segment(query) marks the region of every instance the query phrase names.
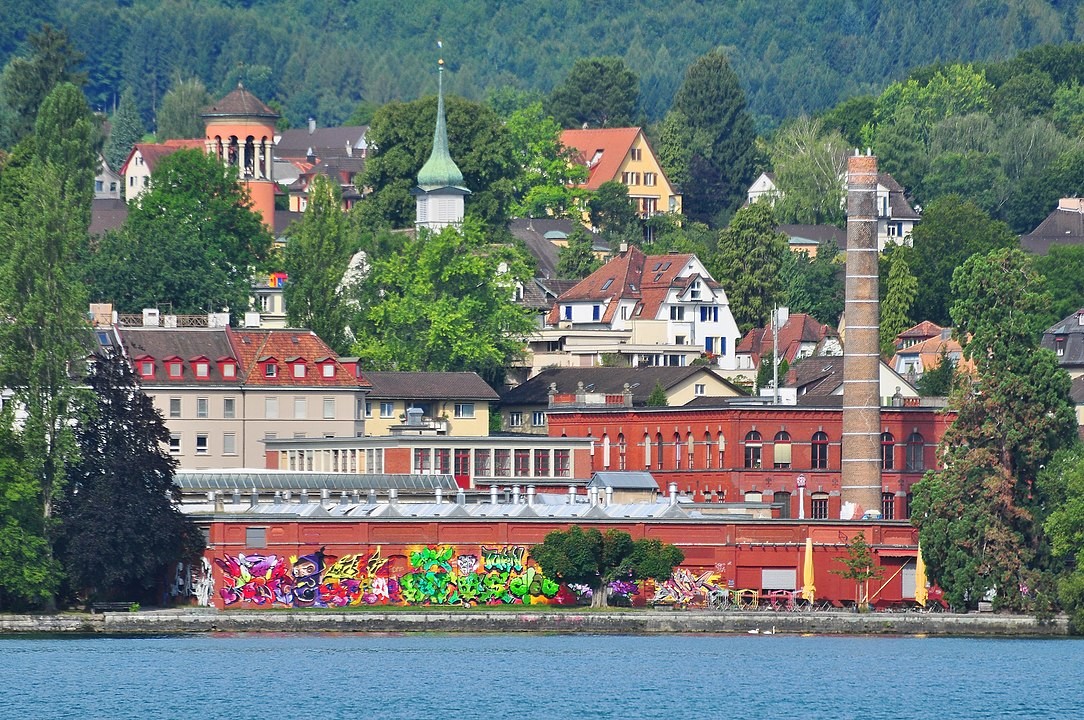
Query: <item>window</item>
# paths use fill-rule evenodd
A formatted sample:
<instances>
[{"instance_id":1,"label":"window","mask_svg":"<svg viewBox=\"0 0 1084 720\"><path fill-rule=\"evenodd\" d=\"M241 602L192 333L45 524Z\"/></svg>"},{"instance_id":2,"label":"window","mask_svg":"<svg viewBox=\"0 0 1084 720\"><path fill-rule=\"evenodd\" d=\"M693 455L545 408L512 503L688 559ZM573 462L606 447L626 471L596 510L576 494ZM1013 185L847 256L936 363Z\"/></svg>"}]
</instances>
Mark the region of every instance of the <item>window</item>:
<instances>
[{"instance_id":1,"label":"window","mask_svg":"<svg viewBox=\"0 0 1084 720\"><path fill-rule=\"evenodd\" d=\"M532 414L532 425L535 427L542 427L546 425L546 413L543 411L534 411Z\"/></svg>"},{"instance_id":2,"label":"window","mask_svg":"<svg viewBox=\"0 0 1084 720\"><path fill-rule=\"evenodd\" d=\"M458 478L465 478L469 476L470 472L470 450L462 448L455 448L454 455L453 474Z\"/></svg>"},{"instance_id":3,"label":"window","mask_svg":"<svg viewBox=\"0 0 1084 720\"><path fill-rule=\"evenodd\" d=\"M775 435L773 453L773 467L779 469L791 468L791 436L785 431L780 431Z\"/></svg>"},{"instance_id":4,"label":"window","mask_svg":"<svg viewBox=\"0 0 1084 720\"><path fill-rule=\"evenodd\" d=\"M718 312L719 308L716 306L700 306L700 320L703 322L718 322Z\"/></svg>"},{"instance_id":5,"label":"window","mask_svg":"<svg viewBox=\"0 0 1084 720\"><path fill-rule=\"evenodd\" d=\"M614 278L611 277L606 280L601 288L602 292L606 290L612 285Z\"/></svg>"},{"instance_id":6,"label":"window","mask_svg":"<svg viewBox=\"0 0 1084 720\"><path fill-rule=\"evenodd\" d=\"M885 432L881 434L882 455L882 470L892 470L894 467L894 436L889 432Z\"/></svg>"},{"instance_id":7,"label":"window","mask_svg":"<svg viewBox=\"0 0 1084 720\"><path fill-rule=\"evenodd\" d=\"M564 312L564 320L572 320L572 306L570 305L563 306Z\"/></svg>"},{"instance_id":8,"label":"window","mask_svg":"<svg viewBox=\"0 0 1084 720\"><path fill-rule=\"evenodd\" d=\"M181 435L177 433L171 433L169 441L169 453L172 455L176 455L181 454Z\"/></svg>"},{"instance_id":9,"label":"window","mask_svg":"<svg viewBox=\"0 0 1084 720\"><path fill-rule=\"evenodd\" d=\"M434 451L434 472L441 474L449 474L451 469L450 465L451 459L451 453L449 448L439 448Z\"/></svg>"},{"instance_id":10,"label":"window","mask_svg":"<svg viewBox=\"0 0 1084 720\"><path fill-rule=\"evenodd\" d=\"M517 411L508 413L508 421L509 427L522 427L522 413Z\"/></svg>"},{"instance_id":11,"label":"window","mask_svg":"<svg viewBox=\"0 0 1084 720\"><path fill-rule=\"evenodd\" d=\"M183 374L183 363L180 361L169 361L167 364L167 371L170 378L173 379L181 378Z\"/></svg>"},{"instance_id":12,"label":"window","mask_svg":"<svg viewBox=\"0 0 1084 720\"><path fill-rule=\"evenodd\" d=\"M334 398L323 398L323 419L335 419L336 415L336 402Z\"/></svg>"},{"instance_id":13,"label":"window","mask_svg":"<svg viewBox=\"0 0 1084 720\"><path fill-rule=\"evenodd\" d=\"M828 519L828 503L829 497L827 493L813 493L811 496L811 519Z\"/></svg>"},{"instance_id":14,"label":"window","mask_svg":"<svg viewBox=\"0 0 1084 720\"><path fill-rule=\"evenodd\" d=\"M177 397L171 397L169 400L169 418L180 418L182 414L181 407L181 398Z\"/></svg>"},{"instance_id":15,"label":"window","mask_svg":"<svg viewBox=\"0 0 1084 720\"><path fill-rule=\"evenodd\" d=\"M657 432L655 441L656 451L656 457L657 469L662 470L664 461L664 448L662 435Z\"/></svg>"},{"instance_id":16,"label":"window","mask_svg":"<svg viewBox=\"0 0 1084 720\"><path fill-rule=\"evenodd\" d=\"M226 419L234 419L236 415L236 399L232 397L223 398L223 417Z\"/></svg>"},{"instance_id":17,"label":"window","mask_svg":"<svg viewBox=\"0 0 1084 720\"><path fill-rule=\"evenodd\" d=\"M209 376L209 363L202 361L194 363L194 371L196 379L207 379Z\"/></svg>"},{"instance_id":18,"label":"window","mask_svg":"<svg viewBox=\"0 0 1084 720\"><path fill-rule=\"evenodd\" d=\"M592 320L596 321L600 320L601 314L601 306L596 304L592 306Z\"/></svg>"},{"instance_id":19,"label":"window","mask_svg":"<svg viewBox=\"0 0 1084 720\"><path fill-rule=\"evenodd\" d=\"M621 472L627 470L627 443L623 434L618 434L618 453L619 461L618 468Z\"/></svg>"},{"instance_id":20,"label":"window","mask_svg":"<svg viewBox=\"0 0 1084 720\"><path fill-rule=\"evenodd\" d=\"M675 345L683 345L687 344L687 340L686 336L682 335L676 335L675 338Z\"/></svg>"},{"instance_id":21,"label":"window","mask_svg":"<svg viewBox=\"0 0 1084 720\"><path fill-rule=\"evenodd\" d=\"M266 528L262 527L246 527L245 543L247 548L262 548L266 547Z\"/></svg>"},{"instance_id":22,"label":"window","mask_svg":"<svg viewBox=\"0 0 1084 720\"><path fill-rule=\"evenodd\" d=\"M496 449L494 452L494 475L497 477L509 477L511 473L511 451L508 449Z\"/></svg>"},{"instance_id":23,"label":"window","mask_svg":"<svg viewBox=\"0 0 1084 720\"><path fill-rule=\"evenodd\" d=\"M556 449L553 454L554 464L554 477L570 477L571 473L570 466L570 450L566 449Z\"/></svg>"},{"instance_id":24,"label":"window","mask_svg":"<svg viewBox=\"0 0 1084 720\"><path fill-rule=\"evenodd\" d=\"M265 377L269 378L273 378L277 377L277 364L269 362L264 365L264 373Z\"/></svg>"},{"instance_id":25,"label":"window","mask_svg":"<svg viewBox=\"0 0 1084 720\"><path fill-rule=\"evenodd\" d=\"M754 430L746 434L745 441L744 468L760 468L762 463L762 438L759 432Z\"/></svg>"},{"instance_id":26,"label":"window","mask_svg":"<svg viewBox=\"0 0 1084 720\"><path fill-rule=\"evenodd\" d=\"M634 161L640 161L642 158L642 148L632 148L630 151L630 159Z\"/></svg>"},{"instance_id":27,"label":"window","mask_svg":"<svg viewBox=\"0 0 1084 720\"><path fill-rule=\"evenodd\" d=\"M364 417L368 418L372 417L372 400L364 400Z\"/></svg>"},{"instance_id":28,"label":"window","mask_svg":"<svg viewBox=\"0 0 1084 720\"><path fill-rule=\"evenodd\" d=\"M110 184L109 189L110 187L110 192L116 192L117 190L117 182L115 181L111 181Z\"/></svg>"},{"instance_id":29,"label":"window","mask_svg":"<svg viewBox=\"0 0 1084 720\"><path fill-rule=\"evenodd\" d=\"M431 454L430 448L415 448L413 453L414 457L413 470L415 474L426 474L430 472Z\"/></svg>"},{"instance_id":30,"label":"window","mask_svg":"<svg viewBox=\"0 0 1084 720\"><path fill-rule=\"evenodd\" d=\"M222 363L221 369L222 375L224 379L232 379L236 377L236 365L231 362L227 363Z\"/></svg>"},{"instance_id":31,"label":"window","mask_svg":"<svg viewBox=\"0 0 1084 720\"><path fill-rule=\"evenodd\" d=\"M293 378L305 378L306 376L307 366L302 362L297 362L293 364Z\"/></svg>"},{"instance_id":32,"label":"window","mask_svg":"<svg viewBox=\"0 0 1084 720\"><path fill-rule=\"evenodd\" d=\"M907 439L906 452L906 463L905 470L908 472L921 472L925 470L924 461L924 439L922 435L917 432L913 432Z\"/></svg>"},{"instance_id":33,"label":"window","mask_svg":"<svg viewBox=\"0 0 1084 720\"><path fill-rule=\"evenodd\" d=\"M335 374L335 368L334 364L329 362L322 365L321 369L323 378L333 378Z\"/></svg>"},{"instance_id":34,"label":"window","mask_svg":"<svg viewBox=\"0 0 1084 720\"><path fill-rule=\"evenodd\" d=\"M294 400L294 419L307 419L307 398L301 397L296 397Z\"/></svg>"},{"instance_id":35,"label":"window","mask_svg":"<svg viewBox=\"0 0 1084 720\"><path fill-rule=\"evenodd\" d=\"M196 412L196 417L199 419L205 419L209 417L209 399L206 397L199 397L195 400L197 405Z\"/></svg>"},{"instance_id":36,"label":"window","mask_svg":"<svg viewBox=\"0 0 1084 720\"><path fill-rule=\"evenodd\" d=\"M477 477L488 477L491 472L491 459L492 451L487 449L482 450L475 450L474 455L474 475Z\"/></svg>"},{"instance_id":37,"label":"window","mask_svg":"<svg viewBox=\"0 0 1084 720\"><path fill-rule=\"evenodd\" d=\"M516 449L514 452L514 471L516 477L526 477L530 476L530 451L526 449Z\"/></svg>"},{"instance_id":38,"label":"window","mask_svg":"<svg viewBox=\"0 0 1084 720\"><path fill-rule=\"evenodd\" d=\"M195 454L200 455L204 455L208 454L208 435L204 433L200 433L196 435L195 442Z\"/></svg>"},{"instance_id":39,"label":"window","mask_svg":"<svg viewBox=\"0 0 1084 720\"><path fill-rule=\"evenodd\" d=\"M236 435L233 433L225 433L223 436L223 455L237 455L236 440Z\"/></svg>"},{"instance_id":40,"label":"window","mask_svg":"<svg viewBox=\"0 0 1084 720\"><path fill-rule=\"evenodd\" d=\"M389 401L380 401L380 418L392 418L394 414L394 403Z\"/></svg>"},{"instance_id":41,"label":"window","mask_svg":"<svg viewBox=\"0 0 1084 720\"><path fill-rule=\"evenodd\" d=\"M95 192L104 192L104 181L95 179Z\"/></svg>"},{"instance_id":42,"label":"window","mask_svg":"<svg viewBox=\"0 0 1084 720\"><path fill-rule=\"evenodd\" d=\"M811 443L811 469L827 469L828 465L828 436L823 432L818 432L813 435Z\"/></svg>"},{"instance_id":43,"label":"window","mask_svg":"<svg viewBox=\"0 0 1084 720\"><path fill-rule=\"evenodd\" d=\"M142 360L139 364L139 372L142 378L153 378L155 371L155 369L153 360Z\"/></svg>"},{"instance_id":44,"label":"window","mask_svg":"<svg viewBox=\"0 0 1084 720\"><path fill-rule=\"evenodd\" d=\"M773 494L772 502L780 507L780 519L789 519L791 516L791 493L784 491L780 491Z\"/></svg>"},{"instance_id":45,"label":"window","mask_svg":"<svg viewBox=\"0 0 1084 720\"><path fill-rule=\"evenodd\" d=\"M640 185L640 173L636 172L624 172L622 175L622 183L629 186Z\"/></svg>"},{"instance_id":46,"label":"window","mask_svg":"<svg viewBox=\"0 0 1084 720\"><path fill-rule=\"evenodd\" d=\"M882 494L882 518L886 520L890 520L894 519L895 511L895 498L894 493L886 492Z\"/></svg>"},{"instance_id":47,"label":"window","mask_svg":"<svg viewBox=\"0 0 1084 720\"><path fill-rule=\"evenodd\" d=\"M653 172L644 172L644 185L647 186L652 187L656 186L657 182L657 174Z\"/></svg>"},{"instance_id":48,"label":"window","mask_svg":"<svg viewBox=\"0 0 1084 720\"><path fill-rule=\"evenodd\" d=\"M265 419L277 419L279 416L278 397L267 397L265 400Z\"/></svg>"},{"instance_id":49,"label":"window","mask_svg":"<svg viewBox=\"0 0 1084 720\"><path fill-rule=\"evenodd\" d=\"M534 452L534 475L542 477L550 476L550 451L547 449L536 449Z\"/></svg>"},{"instance_id":50,"label":"window","mask_svg":"<svg viewBox=\"0 0 1084 720\"><path fill-rule=\"evenodd\" d=\"M684 306L670 306L670 320L675 321L684 321Z\"/></svg>"},{"instance_id":51,"label":"window","mask_svg":"<svg viewBox=\"0 0 1084 720\"><path fill-rule=\"evenodd\" d=\"M475 418L475 403L456 403L454 406L454 417L464 419Z\"/></svg>"}]
</instances>

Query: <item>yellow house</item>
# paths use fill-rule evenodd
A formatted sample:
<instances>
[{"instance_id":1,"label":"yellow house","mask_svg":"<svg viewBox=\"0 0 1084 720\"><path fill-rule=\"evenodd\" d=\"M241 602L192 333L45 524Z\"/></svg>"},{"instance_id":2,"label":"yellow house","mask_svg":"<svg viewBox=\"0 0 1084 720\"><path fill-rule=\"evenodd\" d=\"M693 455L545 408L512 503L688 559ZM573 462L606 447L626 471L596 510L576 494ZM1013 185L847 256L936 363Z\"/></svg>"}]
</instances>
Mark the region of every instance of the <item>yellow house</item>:
<instances>
[{"instance_id":1,"label":"yellow house","mask_svg":"<svg viewBox=\"0 0 1084 720\"><path fill-rule=\"evenodd\" d=\"M451 435L459 437L483 437L489 434L489 404L498 400L499 396L480 376L472 372L363 372L364 378L372 384L373 391L367 396L365 408L365 430L367 435L382 436L391 435L393 428L400 432Z\"/></svg>"},{"instance_id":2,"label":"yellow house","mask_svg":"<svg viewBox=\"0 0 1084 720\"><path fill-rule=\"evenodd\" d=\"M562 132L561 141L563 145L576 151L579 159L588 169L588 177L582 187L594 191L605 182L618 181L627 186L630 199L635 203L639 214L645 218L658 214L682 212L682 197L665 175L657 158L640 127L567 130Z\"/></svg>"}]
</instances>

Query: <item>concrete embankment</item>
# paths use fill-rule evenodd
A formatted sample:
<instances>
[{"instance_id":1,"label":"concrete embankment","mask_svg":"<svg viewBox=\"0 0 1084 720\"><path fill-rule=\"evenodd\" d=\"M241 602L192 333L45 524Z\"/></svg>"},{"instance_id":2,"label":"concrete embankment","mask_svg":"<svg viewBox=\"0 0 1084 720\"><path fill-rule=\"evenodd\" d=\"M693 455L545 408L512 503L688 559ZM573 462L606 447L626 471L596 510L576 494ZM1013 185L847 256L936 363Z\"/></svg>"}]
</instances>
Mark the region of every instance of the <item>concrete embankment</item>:
<instances>
[{"instance_id":1,"label":"concrete embankment","mask_svg":"<svg viewBox=\"0 0 1084 720\"><path fill-rule=\"evenodd\" d=\"M499 633L514 632L619 634L725 633L836 634L975 636L1067 636L1068 626L1065 616L1042 621L1030 616L987 614L855 613L840 612L800 613L674 611L641 610L627 611L548 611L544 610L504 611L373 611L339 612L332 610L266 611L216 611L208 608L133 612L114 612L92 615L73 613L50 615L0 615L0 634L32 633L149 635L226 632L441 632Z\"/></svg>"}]
</instances>

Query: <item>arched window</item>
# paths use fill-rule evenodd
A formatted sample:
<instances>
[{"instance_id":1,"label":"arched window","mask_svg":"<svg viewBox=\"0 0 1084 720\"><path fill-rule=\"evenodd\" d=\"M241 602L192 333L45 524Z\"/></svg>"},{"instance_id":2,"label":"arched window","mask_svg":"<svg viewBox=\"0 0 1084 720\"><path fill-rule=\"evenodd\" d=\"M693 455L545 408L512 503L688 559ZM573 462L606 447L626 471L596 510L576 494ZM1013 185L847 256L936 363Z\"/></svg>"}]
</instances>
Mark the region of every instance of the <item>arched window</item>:
<instances>
[{"instance_id":1,"label":"arched window","mask_svg":"<svg viewBox=\"0 0 1084 720\"><path fill-rule=\"evenodd\" d=\"M724 435L719 431L717 441L719 462L717 466L721 469L725 467L725 452L726 444Z\"/></svg>"},{"instance_id":2,"label":"arched window","mask_svg":"<svg viewBox=\"0 0 1084 720\"><path fill-rule=\"evenodd\" d=\"M744 468L760 468L762 464L762 438L759 432L754 430L747 433L745 440Z\"/></svg>"},{"instance_id":3,"label":"arched window","mask_svg":"<svg viewBox=\"0 0 1084 720\"><path fill-rule=\"evenodd\" d=\"M623 471L627 469L627 458L626 453L627 447L625 437L622 432L618 436L619 470Z\"/></svg>"},{"instance_id":4,"label":"arched window","mask_svg":"<svg viewBox=\"0 0 1084 720\"><path fill-rule=\"evenodd\" d=\"M791 436L785 431L780 431L775 436L773 450L773 467L779 469L791 468Z\"/></svg>"},{"instance_id":5,"label":"arched window","mask_svg":"<svg viewBox=\"0 0 1084 720\"><path fill-rule=\"evenodd\" d=\"M710 432L705 432L704 440L705 452L705 464L707 469L712 469L713 444Z\"/></svg>"},{"instance_id":6,"label":"arched window","mask_svg":"<svg viewBox=\"0 0 1084 720\"><path fill-rule=\"evenodd\" d=\"M651 441L649 435L645 432L643 441L644 451L644 460L645 470L651 470Z\"/></svg>"},{"instance_id":7,"label":"arched window","mask_svg":"<svg viewBox=\"0 0 1084 720\"><path fill-rule=\"evenodd\" d=\"M221 136L215 136L215 154L219 161L223 161L224 149L223 142Z\"/></svg>"},{"instance_id":8,"label":"arched window","mask_svg":"<svg viewBox=\"0 0 1084 720\"><path fill-rule=\"evenodd\" d=\"M227 151L227 161L230 166L238 166L239 149L237 136L230 136Z\"/></svg>"},{"instance_id":9,"label":"arched window","mask_svg":"<svg viewBox=\"0 0 1084 720\"><path fill-rule=\"evenodd\" d=\"M828 515L829 495L823 492L816 492L811 495L811 519L827 519Z\"/></svg>"},{"instance_id":10,"label":"arched window","mask_svg":"<svg viewBox=\"0 0 1084 720\"><path fill-rule=\"evenodd\" d=\"M882 470L892 470L894 467L894 436L889 432L885 432L881 434L882 455Z\"/></svg>"},{"instance_id":11,"label":"arched window","mask_svg":"<svg viewBox=\"0 0 1084 720\"><path fill-rule=\"evenodd\" d=\"M812 469L827 469L828 465L828 455L829 443L827 434L819 431L812 436L811 445L811 462L810 464Z\"/></svg>"},{"instance_id":12,"label":"arched window","mask_svg":"<svg viewBox=\"0 0 1084 720\"><path fill-rule=\"evenodd\" d=\"M675 432L673 437L674 453L674 467L676 470L680 470L682 465L682 442L679 433Z\"/></svg>"},{"instance_id":13,"label":"arched window","mask_svg":"<svg viewBox=\"0 0 1084 720\"><path fill-rule=\"evenodd\" d=\"M906 449L906 459L905 470L908 472L920 472L924 471L924 439L922 435L917 432L912 432L907 440Z\"/></svg>"},{"instance_id":14,"label":"arched window","mask_svg":"<svg viewBox=\"0 0 1084 720\"><path fill-rule=\"evenodd\" d=\"M243 175L250 178L254 176L256 155L255 138L251 135L246 138L244 150L244 156Z\"/></svg>"},{"instance_id":15,"label":"arched window","mask_svg":"<svg viewBox=\"0 0 1084 720\"><path fill-rule=\"evenodd\" d=\"M603 454L602 463L604 469L609 470L610 466L610 442L608 433L604 433L602 437L602 456Z\"/></svg>"},{"instance_id":16,"label":"arched window","mask_svg":"<svg viewBox=\"0 0 1084 720\"><path fill-rule=\"evenodd\" d=\"M891 492L882 492L882 518L886 520L892 520L895 516L895 495Z\"/></svg>"},{"instance_id":17,"label":"arched window","mask_svg":"<svg viewBox=\"0 0 1084 720\"><path fill-rule=\"evenodd\" d=\"M780 509L780 519L789 519L791 516L791 493L786 491L776 491L773 496L773 503L779 505Z\"/></svg>"},{"instance_id":18,"label":"arched window","mask_svg":"<svg viewBox=\"0 0 1084 720\"><path fill-rule=\"evenodd\" d=\"M688 469L691 470L695 468L695 445L693 437L691 433L687 433L686 444L688 463Z\"/></svg>"},{"instance_id":19,"label":"arched window","mask_svg":"<svg viewBox=\"0 0 1084 720\"><path fill-rule=\"evenodd\" d=\"M661 433L656 433L656 453L657 459L656 461L657 469L662 470L664 461L664 442Z\"/></svg>"}]
</instances>

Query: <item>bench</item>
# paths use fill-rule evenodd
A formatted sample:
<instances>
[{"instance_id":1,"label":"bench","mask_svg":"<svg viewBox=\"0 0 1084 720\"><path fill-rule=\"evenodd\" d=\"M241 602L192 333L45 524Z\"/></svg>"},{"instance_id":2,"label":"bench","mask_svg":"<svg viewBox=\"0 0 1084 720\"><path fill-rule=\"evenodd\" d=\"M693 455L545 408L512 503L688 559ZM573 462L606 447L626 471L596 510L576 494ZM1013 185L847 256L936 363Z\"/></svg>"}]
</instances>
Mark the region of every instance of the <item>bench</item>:
<instances>
[{"instance_id":1,"label":"bench","mask_svg":"<svg viewBox=\"0 0 1084 720\"><path fill-rule=\"evenodd\" d=\"M135 603L131 601L124 601L120 602L95 602L90 605L90 610L91 614L109 612L130 612L132 607Z\"/></svg>"}]
</instances>

